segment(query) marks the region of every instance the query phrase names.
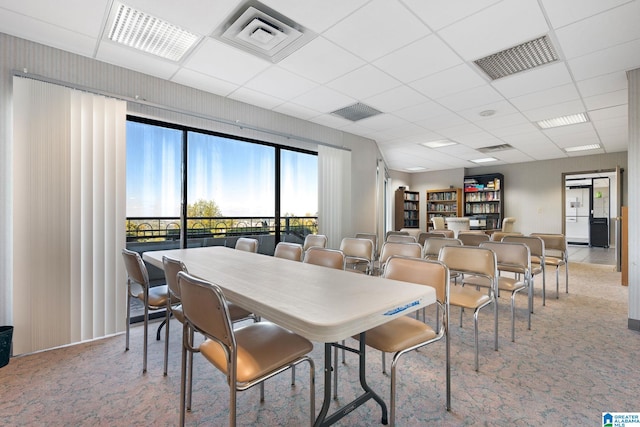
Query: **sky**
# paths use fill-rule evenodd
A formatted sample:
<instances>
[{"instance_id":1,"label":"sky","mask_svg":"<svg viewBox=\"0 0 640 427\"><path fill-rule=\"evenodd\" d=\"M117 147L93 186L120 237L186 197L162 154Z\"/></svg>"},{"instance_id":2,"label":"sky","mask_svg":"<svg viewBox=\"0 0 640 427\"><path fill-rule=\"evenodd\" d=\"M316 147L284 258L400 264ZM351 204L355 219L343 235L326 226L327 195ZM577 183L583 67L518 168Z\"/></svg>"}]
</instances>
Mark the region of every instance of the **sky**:
<instances>
[{"instance_id":1,"label":"sky","mask_svg":"<svg viewBox=\"0 0 640 427\"><path fill-rule=\"evenodd\" d=\"M214 201L220 208L223 216L258 216L273 217L275 212L274 201L275 148L237 140L188 131L189 148L188 157L188 202L192 203L201 199ZM178 217L180 212L182 131L129 121L127 127L127 217ZM281 212L299 216L317 214L317 156L282 149Z\"/></svg>"}]
</instances>

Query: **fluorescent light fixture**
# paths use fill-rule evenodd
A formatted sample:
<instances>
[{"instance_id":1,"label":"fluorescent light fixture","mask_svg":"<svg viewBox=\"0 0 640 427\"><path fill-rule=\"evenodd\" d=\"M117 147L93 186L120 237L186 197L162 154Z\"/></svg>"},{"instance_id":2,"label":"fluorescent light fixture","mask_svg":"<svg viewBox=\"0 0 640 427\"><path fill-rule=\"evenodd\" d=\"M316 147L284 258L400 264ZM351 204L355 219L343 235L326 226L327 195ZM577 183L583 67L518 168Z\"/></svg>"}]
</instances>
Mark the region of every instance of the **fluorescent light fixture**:
<instances>
[{"instance_id":1,"label":"fluorescent light fixture","mask_svg":"<svg viewBox=\"0 0 640 427\"><path fill-rule=\"evenodd\" d=\"M435 140L437 141L433 141L420 143L422 145L429 148L440 148L453 145L455 145L458 143L448 140Z\"/></svg>"},{"instance_id":2,"label":"fluorescent light fixture","mask_svg":"<svg viewBox=\"0 0 640 427\"><path fill-rule=\"evenodd\" d=\"M602 147L598 144L589 144L591 145L576 146L564 148L565 153L566 152L572 152L583 151L599 149Z\"/></svg>"},{"instance_id":3,"label":"fluorescent light fixture","mask_svg":"<svg viewBox=\"0 0 640 427\"><path fill-rule=\"evenodd\" d=\"M549 119L538 121L536 122L538 126L542 129L546 129L587 122L588 120L586 113L579 113L577 114L571 115Z\"/></svg>"},{"instance_id":4,"label":"fluorescent light fixture","mask_svg":"<svg viewBox=\"0 0 640 427\"><path fill-rule=\"evenodd\" d=\"M114 16L113 23L107 37L112 41L167 59L177 62L192 48L200 37L167 22L134 9L120 3Z\"/></svg>"},{"instance_id":5,"label":"fluorescent light fixture","mask_svg":"<svg viewBox=\"0 0 640 427\"><path fill-rule=\"evenodd\" d=\"M478 163L485 163L490 162L497 161L497 159L492 157L486 157L488 158L483 158L472 160L471 161L471 162Z\"/></svg>"},{"instance_id":6,"label":"fluorescent light fixture","mask_svg":"<svg viewBox=\"0 0 640 427\"><path fill-rule=\"evenodd\" d=\"M415 166L417 167L409 167L404 169L411 172L423 171L427 169L423 167Z\"/></svg>"}]
</instances>

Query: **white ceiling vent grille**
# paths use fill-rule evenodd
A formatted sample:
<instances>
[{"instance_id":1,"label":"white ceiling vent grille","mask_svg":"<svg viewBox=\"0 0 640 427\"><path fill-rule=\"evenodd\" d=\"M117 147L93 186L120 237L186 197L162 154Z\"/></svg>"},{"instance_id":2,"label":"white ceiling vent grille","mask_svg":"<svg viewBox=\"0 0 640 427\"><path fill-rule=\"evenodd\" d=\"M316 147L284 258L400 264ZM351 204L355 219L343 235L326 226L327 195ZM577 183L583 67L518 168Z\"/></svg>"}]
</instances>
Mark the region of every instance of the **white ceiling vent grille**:
<instances>
[{"instance_id":1,"label":"white ceiling vent grille","mask_svg":"<svg viewBox=\"0 0 640 427\"><path fill-rule=\"evenodd\" d=\"M558 60L558 56L555 49L547 36L541 37L474 61L492 80L494 80L543 65Z\"/></svg>"},{"instance_id":2,"label":"white ceiling vent grille","mask_svg":"<svg viewBox=\"0 0 640 427\"><path fill-rule=\"evenodd\" d=\"M357 121L377 115L383 113L376 109L365 104L357 103L350 106L345 107L332 112L332 114L339 116L351 121Z\"/></svg>"},{"instance_id":3,"label":"white ceiling vent grille","mask_svg":"<svg viewBox=\"0 0 640 427\"><path fill-rule=\"evenodd\" d=\"M513 148L514 147L509 144L501 144L499 145L489 146L476 149L478 151L486 154L487 153L491 153L508 150L513 149Z\"/></svg>"},{"instance_id":4,"label":"white ceiling vent grille","mask_svg":"<svg viewBox=\"0 0 640 427\"><path fill-rule=\"evenodd\" d=\"M263 58L276 63L315 38L316 34L297 24L286 17L256 1L250 1L242 5L211 35L216 39Z\"/></svg>"}]
</instances>

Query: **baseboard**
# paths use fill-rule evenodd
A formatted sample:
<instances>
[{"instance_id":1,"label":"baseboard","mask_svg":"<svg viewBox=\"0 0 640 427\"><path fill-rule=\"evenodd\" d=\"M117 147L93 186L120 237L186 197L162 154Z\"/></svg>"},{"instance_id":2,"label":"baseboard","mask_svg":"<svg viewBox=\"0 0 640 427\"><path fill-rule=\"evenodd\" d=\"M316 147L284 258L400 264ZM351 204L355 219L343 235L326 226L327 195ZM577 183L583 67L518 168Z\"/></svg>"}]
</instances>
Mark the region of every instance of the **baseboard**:
<instances>
[{"instance_id":1,"label":"baseboard","mask_svg":"<svg viewBox=\"0 0 640 427\"><path fill-rule=\"evenodd\" d=\"M628 322L628 329L634 330L636 331L640 331L640 320L638 319L630 319L629 317Z\"/></svg>"}]
</instances>

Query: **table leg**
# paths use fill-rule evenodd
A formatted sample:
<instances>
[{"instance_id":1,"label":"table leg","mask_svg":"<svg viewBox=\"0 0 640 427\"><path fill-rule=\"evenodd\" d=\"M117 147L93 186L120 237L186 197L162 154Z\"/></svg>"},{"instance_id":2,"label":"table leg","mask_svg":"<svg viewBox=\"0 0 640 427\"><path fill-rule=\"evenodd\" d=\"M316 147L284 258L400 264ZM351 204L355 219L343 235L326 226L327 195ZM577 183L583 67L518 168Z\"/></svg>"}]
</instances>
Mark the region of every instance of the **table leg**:
<instances>
[{"instance_id":1,"label":"table leg","mask_svg":"<svg viewBox=\"0 0 640 427\"><path fill-rule=\"evenodd\" d=\"M328 411L331 401L332 361L333 359L331 350L332 344L325 342L325 358L324 381L324 399L322 407L318 416L314 424L316 426L328 426L333 424L367 401L372 398L380 405L382 413L381 423L385 425L388 423L387 408L385 403L368 385L366 381L366 346L365 335L363 331L360 335L358 355L359 355L359 380L364 393L332 414L327 416Z\"/></svg>"}]
</instances>

